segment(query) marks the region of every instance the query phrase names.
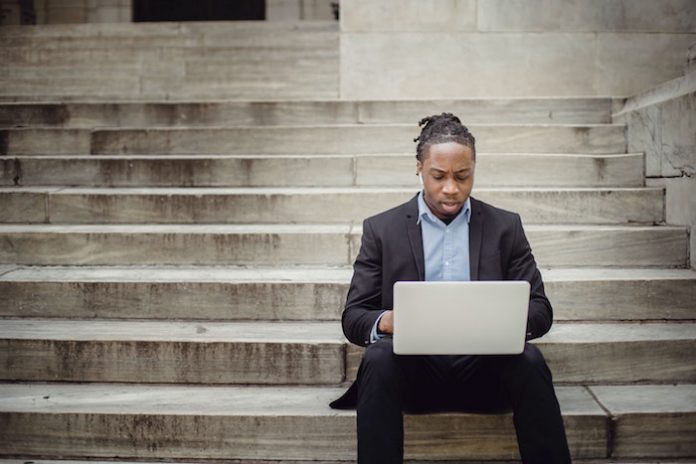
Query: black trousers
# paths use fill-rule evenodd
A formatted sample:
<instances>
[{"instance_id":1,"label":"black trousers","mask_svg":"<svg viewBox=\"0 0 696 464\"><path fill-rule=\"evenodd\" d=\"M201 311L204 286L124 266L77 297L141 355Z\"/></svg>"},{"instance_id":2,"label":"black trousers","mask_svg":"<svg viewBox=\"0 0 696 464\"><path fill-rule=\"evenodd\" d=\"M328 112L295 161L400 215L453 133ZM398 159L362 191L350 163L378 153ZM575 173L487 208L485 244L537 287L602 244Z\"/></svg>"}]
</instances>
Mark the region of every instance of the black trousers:
<instances>
[{"instance_id":1,"label":"black trousers","mask_svg":"<svg viewBox=\"0 0 696 464\"><path fill-rule=\"evenodd\" d=\"M526 344L523 354L500 356L408 356L393 354L392 338L384 338L367 347L358 378L357 393L358 463L363 464L380 464L403 463L403 412L438 412L445 411L496 412L512 410L520 454L524 463L546 464L571 463L562 417L552 382L552 375L541 353L535 345Z\"/></svg>"}]
</instances>

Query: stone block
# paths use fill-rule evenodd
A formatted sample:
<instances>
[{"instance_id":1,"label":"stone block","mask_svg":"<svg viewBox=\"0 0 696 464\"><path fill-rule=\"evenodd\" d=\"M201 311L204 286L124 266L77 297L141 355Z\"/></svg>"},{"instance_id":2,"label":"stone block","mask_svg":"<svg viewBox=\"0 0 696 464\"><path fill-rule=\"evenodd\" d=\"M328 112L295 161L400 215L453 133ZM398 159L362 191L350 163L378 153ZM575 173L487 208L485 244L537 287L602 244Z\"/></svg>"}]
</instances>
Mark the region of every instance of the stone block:
<instances>
[{"instance_id":1,"label":"stone block","mask_svg":"<svg viewBox=\"0 0 696 464\"><path fill-rule=\"evenodd\" d=\"M69 5L60 5L57 3L49 3L46 8L46 24L65 24L86 23L88 18L87 13L87 9L84 1L74 2Z\"/></svg>"},{"instance_id":2,"label":"stone block","mask_svg":"<svg viewBox=\"0 0 696 464\"><path fill-rule=\"evenodd\" d=\"M0 157L0 187L7 186L14 186L19 177L19 173L17 171L18 165L18 161L14 158Z\"/></svg>"},{"instance_id":3,"label":"stone block","mask_svg":"<svg viewBox=\"0 0 696 464\"><path fill-rule=\"evenodd\" d=\"M0 222L5 223L44 223L48 221L48 206L47 195L50 189L36 189L32 192L8 191L4 188L0 187L0 197L3 199L0 202Z\"/></svg>"},{"instance_id":4,"label":"stone block","mask_svg":"<svg viewBox=\"0 0 696 464\"><path fill-rule=\"evenodd\" d=\"M498 33L492 34L453 32L432 33L426 32L359 33L345 32L341 38L341 99L467 98L476 97L530 97L547 95L562 96L629 96L680 75L683 69L683 52L694 40L694 34L606 33ZM444 61L433 50L448 50L448 59ZM378 76L371 73L372 69L382 69ZM426 69L437 69L438 73L427 73Z\"/></svg>"},{"instance_id":5,"label":"stone block","mask_svg":"<svg viewBox=\"0 0 696 464\"><path fill-rule=\"evenodd\" d=\"M597 399L612 415L614 435L612 457L626 459L635 458L692 458L696 453L696 445L692 438L696 432L696 390L694 385L655 385L651 386L611 386L589 387Z\"/></svg>"},{"instance_id":6,"label":"stone block","mask_svg":"<svg viewBox=\"0 0 696 464\"><path fill-rule=\"evenodd\" d=\"M586 227L571 228L564 226L526 226L525 229L538 263L543 266L653 266L686 267L687 238L685 229L675 229L668 227L632 227L620 228L612 226Z\"/></svg>"},{"instance_id":7,"label":"stone block","mask_svg":"<svg viewBox=\"0 0 696 464\"><path fill-rule=\"evenodd\" d=\"M661 143L660 108L653 106L634 111L626 114L628 151L633 152L641 152L645 153L645 175L652 177L662 175L662 148Z\"/></svg>"},{"instance_id":8,"label":"stone block","mask_svg":"<svg viewBox=\"0 0 696 464\"><path fill-rule=\"evenodd\" d=\"M477 0L399 0L395 2L372 2L368 0L344 0L341 4L341 15L340 19L342 32L398 32L411 31L432 32L475 31L477 27Z\"/></svg>"},{"instance_id":9,"label":"stone block","mask_svg":"<svg viewBox=\"0 0 696 464\"><path fill-rule=\"evenodd\" d=\"M0 156L12 155L53 154L88 154L90 149L90 131L77 129L8 129L0 131Z\"/></svg>"},{"instance_id":10,"label":"stone block","mask_svg":"<svg viewBox=\"0 0 696 464\"><path fill-rule=\"evenodd\" d=\"M537 341L557 382L588 384L652 383L694 383L696 379L696 366L691 362L689 353L696 349L696 324L676 323L626 324L555 324L549 333Z\"/></svg>"},{"instance_id":11,"label":"stone block","mask_svg":"<svg viewBox=\"0 0 696 464\"><path fill-rule=\"evenodd\" d=\"M696 177L681 177L679 178L667 178L663 181L666 187L666 194L665 198L666 208L666 219L668 224L674 224L691 226L696 225Z\"/></svg>"},{"instance_id":12,"label":"stone block","mask_svg":"<svg viewBox=\"0 0 696 464\"><path fill-rule=\"evenodd\" d=\"M234 384L338 384L344 380L344 342L340 329L336 323L250 322L225 323L150 321L74 321L17 319L4 321L0 329L1 363L0 376L3 380L171 383Z\"/></svg>"},{"instance_id":13,"label":"stone block","mask_svg":"<svg viewBox=\"0 0 696 464\"><path fill-rule=\"evenodd\" d=\"M111 187L222 187L293 186L317 187L324 186L350 186L354 183L353 158L348 156L326 157L238 157L218 156L165 157L161 156L145 157L59 157L50 158L44 157L25 157L18 162L21 169L20 185L64 185Z\"/></svg>"},{"instance_id":14,"label":"stone block","mask_svg":"<svg viewBox=\"0 0 696 464\"><path fill-rule=\"evenodd\" d=\"M43 75L37 75L6 78L0 78L0 98L9 98L17 100L42 101L68 98L83 100L87 97L92 97L98 99L131 99L144 98L139 92L139 77L135 74L121 78L111 78L102 75L97 78L89 75L73 75L67 76L60 76L53 78L48 78Z\"/></svg>"},{"instance_id":15,"label":"stone block","mask_svg":"<svg viewBox=\"0 0 696 464\"><path fill-rule=\"evenodd\" d=\"M660 120L661 138L663 162L663 177L677 171L681 175L696 176L696 129L696 91L661 104ZM666 173L664 167L669 169Z\"/></svg>"},{"instance_id":16,"label":"stone block","mask_svg":"<svg viewBox=\"0 0 696 464\"><path fill-rule=\"evenodd\" d=\"M542 271L546 292L554 308L554 320L596 320L635 320L656 321L668 319L683 320L696 320L696 273L686 270L648 269L598 269L555 269Z\"/></svg>"},{"instance_id":17,"label":"stone block","mask_svg":"<svg viewBox=\"0 0 696 464\"><path fill-rule=\"evenodd\" d=\"M682 75L684 64L684 50L696 40L696 34L650 34L628 33L618 34L597 34L595 88L599 95L611 95L629 97ZM650 57L651 62L646 61L644 57ZM656 68L655 63L661 63Z\"/></svg>"},{"instance_id":18,"label":"stone block","mask_svg":"<svg viewBox=\"0 0 696 464\"><path fill-rule=\"evenodd\" d=\"M349 228L345 226L283 226L277 227L200 225L184 227L180 225L146 226L45 226L37 229L30 226L0 225L3 240L0 249L0 263L11 264L82 264L111 265L126 264L175 265L222 264L249 265L253 264L268 265L296 264L319 265L348 265L349 250L348 239Z\"/></svg>"},{"instance_id":19,"label":"stone block","mask_svg":"<svg viewBox=\"0 0 696 464\"><path fill-rule=\"evenodd\" d=\"M301 19L301 0L266 0L266 21L296 21Z\"/></svg>"},{"instance_id":20,"label":"stone block","mask_svg":"<svg viewBox=\"0 0 696 464\"><path fill-rule=\"evenodd\" d=\"M106 318L130 319L229 320L307 320L315 321L338 320L344 305L347 283L317 282L295 283L280 282L97 282L84 281L62 282L18 282L0 281L0 313L5 315L42 317ZM190 270L191 274L197 274L197 270Z\"/></svg>"},{"instance_id":21,"label":"stone block","mask_svg":"<svg viewBox=\"0 0 696 464\"><path fill-rule=\"evenodd\" d=\"M130 9L126 9L117 5L115 6L103 6L93 7L88 10L87 17L87 22L98 23L131 22L132 12Z\"/></svg>"},{"instance_id":22,"label":"stone block","mask_svg":"<svg viewBox=\"0 0 696 464\"><path fill-rule=\"evenodd\" d=\"M586 85L594 79L587 64L593 60L594 40L566 35L557 35L552 39L538 35L522 34L503 34L400 32L396 33L343 33L341 43L341 99L463 98L491 96L506 97L553 95L562 96L597 95ZM431 50L448 50L448 59L444 60ZM382 69L380 75L366 79L370 69ZM438 69L436 73L424 72L429 69Z\"/></svg>"},{"instance_id":23,"label":"stone block","mask_svg":"<svg viewBox=\"0 0 696 464\"><path fill-rule=\"evenodd\" d=\"M691 0L617 0L541 0L531 4L522 0L486 0L478 3L478 29L482 31L499 32L513 31L548 32L654 32L663 33L696 32L696 10Z\"/></svg>"}]
</instances>

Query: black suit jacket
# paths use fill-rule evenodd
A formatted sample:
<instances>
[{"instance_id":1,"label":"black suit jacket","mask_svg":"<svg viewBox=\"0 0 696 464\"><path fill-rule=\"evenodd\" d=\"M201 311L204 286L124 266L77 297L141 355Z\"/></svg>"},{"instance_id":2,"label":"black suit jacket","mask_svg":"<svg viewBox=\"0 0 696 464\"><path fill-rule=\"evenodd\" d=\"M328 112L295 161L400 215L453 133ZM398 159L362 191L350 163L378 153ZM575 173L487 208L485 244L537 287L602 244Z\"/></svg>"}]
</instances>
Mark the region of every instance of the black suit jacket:
<instances>
[{"instance_id":1,"label":"black suit jacket","mask_svg":"<svg viewBox=\"0 0 696 464\"><path fill-rule=\"evenodd\" d=\"M393 284L398 281L424 281L425 269L421 230L418 222L418 205L416 196L408 202L364 220L361 248L354 264L354 272L342 317L342 325L345 336L354 344L365 346L369 344L371 330L376 320L383 310L393 309ZM542 336L550 329L552 322L552 307L545 294L543 284L518 214L503 210L472 198L469 230L470 280L526 280L531 284L527 329L527 340ZM342 409L354 408L356 403L357 385L356 381L342 397L331 403L331 407Z\"/></svg>"},{"instance_id":2,"label":"black suit jacket","mask_svg":"<svg viewBox=\"0 0 696 464\"><path fill-rule=\"evenodd\" d=\"M342 316L342 326L345 335L352 343L363 346L368 345L372 328L379 314L384 310L393 309L393 284L398 281L423 281L425 272L421 230L419 225L417 196L408 202L364 220L361 249L354 264L354 273L348 293L346 306ZM543 284L518 214L499 209L471 197L471 212L469 230L470 280L527 280L531 285L527 333L527 339L537 338L548 332L552 323L552 307L544 292Z\"/></svg>"}]
</instances>

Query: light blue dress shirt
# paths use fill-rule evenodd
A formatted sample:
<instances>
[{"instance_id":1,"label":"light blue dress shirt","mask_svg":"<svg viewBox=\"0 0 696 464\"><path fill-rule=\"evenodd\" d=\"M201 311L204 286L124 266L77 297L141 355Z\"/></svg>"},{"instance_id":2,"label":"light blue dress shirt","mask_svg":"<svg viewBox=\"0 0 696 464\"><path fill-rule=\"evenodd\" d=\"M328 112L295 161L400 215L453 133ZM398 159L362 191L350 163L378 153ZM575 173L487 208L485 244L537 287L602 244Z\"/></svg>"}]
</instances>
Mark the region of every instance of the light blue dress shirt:
<instances>
[{"instance_id":1,"label":"light blue dress shirt","mask_svg":"<svg viewBox=\"0 0 696 464\"><path fill-rule=\"evenodd\" d=\"M470 199L467 199L464 206L457 216L448 225L435 216L425 202L423 190L417 196L419 215L417 221L421 228L425 266L425 281L470 281L469 235L469 225L471 213ZM372 328L370 339L372 343L385 336L376 331L381 318L380 314Z\"/></svg>"}]
</instances>

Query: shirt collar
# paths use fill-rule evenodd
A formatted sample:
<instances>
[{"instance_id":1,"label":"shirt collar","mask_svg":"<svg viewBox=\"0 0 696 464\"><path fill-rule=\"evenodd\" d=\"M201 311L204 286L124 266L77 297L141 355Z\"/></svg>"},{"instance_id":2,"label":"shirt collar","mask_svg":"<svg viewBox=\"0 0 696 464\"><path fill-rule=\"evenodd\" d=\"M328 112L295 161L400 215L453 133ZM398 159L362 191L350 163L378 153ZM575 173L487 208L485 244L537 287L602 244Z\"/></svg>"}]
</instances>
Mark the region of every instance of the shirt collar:
<instances>
[{"instance_id":1,"label":"shirt collar","mask_svg":"<svg viewBox=\"0 0 696 464\"><path fill-rule=\"evenodd\" d=\"M425 191L421 190L418 195L417 199L418 203L418 217L417 224L419 224L425 215L432 222L443 222L435 216L425 202L424 197L424 192ZM470 223L471 205L470 198L467 199L463 207L455 218L452 222L458 220L460 216L464 215L466 222Z\"/></svg>"}]
</instances>

